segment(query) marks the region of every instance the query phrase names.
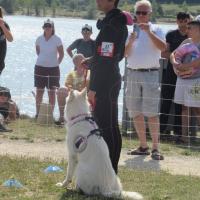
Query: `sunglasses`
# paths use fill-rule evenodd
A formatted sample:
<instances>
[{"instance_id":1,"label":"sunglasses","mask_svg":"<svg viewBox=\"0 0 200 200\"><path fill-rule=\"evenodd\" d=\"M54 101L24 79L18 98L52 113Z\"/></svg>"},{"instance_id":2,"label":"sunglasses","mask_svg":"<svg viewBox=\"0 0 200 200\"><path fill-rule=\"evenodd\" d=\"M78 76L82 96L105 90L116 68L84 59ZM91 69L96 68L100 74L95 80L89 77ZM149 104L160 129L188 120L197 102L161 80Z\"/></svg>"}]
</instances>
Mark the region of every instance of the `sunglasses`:
<instances>
[{"instance_id":1,"label":"sunglasses","mask_svg":"<svg viewBox=\"0 0 200 200\"><path fill-rule=\"evenodd\" d=\"M136 11L136 15L143 15L144 16L148 14L150 12L146 11Z\"/></svg>"},{"instance_id":2,"label":"sunglasses","mask_svg":"<svg viewBox=\"0 0 200 200\"><path fill-rule=\"evenodd\" d=\"M88 29L82 29L82 32L90 32L90 30Z\"/></svg>"},{"instance_id":3,"label":"sunglasses","mask_svg":"<svg viewBox=\"0 0 200 200\"><path fill-rule=\"evenodd\" d=\"M52 26L53 25L47 24L42 27L47 28L51 28Z\"/></svg>"}]
</instances>

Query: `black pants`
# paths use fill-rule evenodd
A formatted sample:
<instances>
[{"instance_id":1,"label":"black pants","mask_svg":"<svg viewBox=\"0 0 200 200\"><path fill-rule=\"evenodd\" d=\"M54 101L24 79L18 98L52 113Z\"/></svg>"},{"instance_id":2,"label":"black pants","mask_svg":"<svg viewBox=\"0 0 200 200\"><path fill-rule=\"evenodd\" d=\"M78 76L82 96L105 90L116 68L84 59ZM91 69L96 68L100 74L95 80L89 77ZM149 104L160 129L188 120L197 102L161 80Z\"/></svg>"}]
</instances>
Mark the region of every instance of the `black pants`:
<instances>
[{"instance_id":1,"label":"black pants","mask_svg":"<svg viewBox=\"0 0 200 200\"><path fill-rule=\"evenodd\" d=\"M121 85L121 81L119 81L113 86L108 89L106 88L104 92L98 93L97 91L96 98L96 106L94 112L94 116L99 128L103 130L103 137L108 146L111 161L113 168L117 175L118 169L118 164L120 156L122 143L122 140L119 128L118 121L118 98Z\"/></svg>"},{"instance_id":2,"label":"black pants","mask_svg":"<svg viewBox=\"0 0 200 200\"><path fill-rule=\"evenodd\" d=\"M171 65L171 68L163 71L163 76L161 90L161 99L160 118L160 130L161 134L166 131L168 124L168 120L170 116L170 109L173 103L174 105L174 120L172 125L173 127L174 133L177 135L181 135L182 129L181 131L182 123L181 117L182 113L182 105L178 104L177 104L173 102L176 84L176 80L177 78L173 71L172 72L173 69Z\"/></svg>"}]
</instances>

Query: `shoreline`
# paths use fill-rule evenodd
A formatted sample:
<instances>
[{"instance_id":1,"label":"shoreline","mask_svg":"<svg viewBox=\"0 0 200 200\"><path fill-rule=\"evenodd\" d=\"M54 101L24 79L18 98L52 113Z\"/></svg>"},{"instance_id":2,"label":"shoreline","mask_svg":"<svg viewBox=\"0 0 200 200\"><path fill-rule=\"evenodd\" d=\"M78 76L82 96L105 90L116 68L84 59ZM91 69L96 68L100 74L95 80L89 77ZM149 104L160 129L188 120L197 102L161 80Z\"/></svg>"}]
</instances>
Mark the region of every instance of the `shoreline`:
<instances>
[{"instance_id":1,"label":"shoreline","mask_svg":"<svg viewBox=\"0 0 200 200\"><path fill-rule=\"evenodd\" d=\"M73 19L71 18L77 19L81 19L94 20L98 20L98 18L92 19L85 18L77 15L58 15L54 16L50 15L40 16L32 15L28 15L17 13L11 15L7 14L6 13L5 17L8 16L15 16L30 17L46 18L66 18ZM156 18L158 19L154 22L155 21L151 21L154 23L161 24L176 24L176 20L175 18L173 19L169 18L171 19L167 18Z\"/></svg>"}]
</instances>

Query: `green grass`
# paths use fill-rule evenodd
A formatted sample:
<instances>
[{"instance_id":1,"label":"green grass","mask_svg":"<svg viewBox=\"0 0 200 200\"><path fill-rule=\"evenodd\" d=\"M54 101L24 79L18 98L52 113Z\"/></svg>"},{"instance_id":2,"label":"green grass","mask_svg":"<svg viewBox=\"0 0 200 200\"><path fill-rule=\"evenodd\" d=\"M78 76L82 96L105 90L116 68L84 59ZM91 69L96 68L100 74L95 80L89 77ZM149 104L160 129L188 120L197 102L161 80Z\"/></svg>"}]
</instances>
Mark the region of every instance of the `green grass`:
<instances>
[{"instance_id":1,"label":"green grass","mask_svg":"<svg viewBox=\"0 0 200 200\"><path fill-rule=\"evenodd\" d=\"M65 189L59 188L55 186L56 183L63 180L65 172L58 173L52 174L45 174L43 171L47 166L52 165L58 165L66 170L66 163L64 162L57 163L53 161L48 160L41 162L35 159L27 158L10 158L6 156L0 156L0 167L1 171L0 176L0 185L2 183L11 177L13 177L19 181L24 185L23 189L6 188L2 186L0 186L0 199L5 200L15 200L13 199L22 200L77 200L88 199L92 200L99 199L101 200L106 198L94 197L87 197L79 194L72 189L66 191ZM146 200L199 200L200 196L200 178L189 176L179 176L171 175L165 172L158 172L133 170L125 168L120 168L119 175L123 184L124 190L131 191L135 191L139 192L143 194Z\"/></svg>"},{"instance_id":2,"label":"green grass","mask_svg":"<svg viewBox=\"0 0 200 200\"><path fill-rule=\"evenodd\" d=\"M0 176L0 185L9 178L13 177L20 181L25 187L22 189L7 188L0 186L0 199L5 200L47 200L67 200L65 199L74 200L90 199L92 200L99 199L101 200L105 198L95 197L86 197L79 194L73 190L65 190L61 188L57 188L55 185L57 182L62 181L66 173L64 172L53 174L46 174L42 171L49 165L58 165L66 170L66 161L57 162L50 160L46 160L42 162L36 159L23 157L19 158L11 158L7 156L0 156L0 167L1 171ZM119 169L119 175L122 181L124 189L130 191L137 191L144 195L146 200L200 200L200 178L191 176L172 175L162 171L157 172L153 171L146 171L129 169L124 167ZM25 142L49 142L51 141L64 142L66 134L65 128L59 128L53 125L51 126L42 126L37 124L31 119L26 119L22 120L18 120L9 124L8 126L13 129L13 132L0 137L3 138L13 140L25 140ZM175 155L196 156L194 157L200 156L200 152L193 148L187 148L183 146L178 146L170 142L160 143L160 148L164 155ZM138 146L138 139L131 137L123 137L123 148L129 149L130 148L134 148ZM149 140L149 146L151 146L151 141Z\"/></svg>"},{"instance_id":3,"label":"green grass","mask_svg":"<svg viewBox=\"0 0 200 200\"><path fill-rule=\"evenodd\" d=\"M66 133L65 129L54 125L40 125L36 123L33 119L27 119L21 120L19 119L9 124L9 127L13 129L13 132L9 133L6 137L10 138L8 139L19 140L25 140L29 142L44 141L64 141L65 139Z\"/></svg>"},{"instance_id":4,"label":"green grass","mask_svg":"<svg viewBox=\"0 0 200 200\"><path fill-rule=\"evenodd\" d=\"M65 140L66 134L66 130L63 126L63 128L52 125L50 126L44 126L39 125L32 119L25 119L21 120L19 119L9 124L9 128L13 128L13 132L3 135L5 136L0 136L1 137L7 138L11 140L24 140L27 142L51 142L49 141L64 142ZM200 143L195 143L184 145L177 145L172 142L161 142L160 145L161 151L166 155L175 155L196 156L200 156L200 152L199 149ZM123 148L129 149L138 147L138 140L136 136L129 136L127 137L123 137ZM151 148L151 141L149 138L148 143Z\"/></svg>"}]
</instances>

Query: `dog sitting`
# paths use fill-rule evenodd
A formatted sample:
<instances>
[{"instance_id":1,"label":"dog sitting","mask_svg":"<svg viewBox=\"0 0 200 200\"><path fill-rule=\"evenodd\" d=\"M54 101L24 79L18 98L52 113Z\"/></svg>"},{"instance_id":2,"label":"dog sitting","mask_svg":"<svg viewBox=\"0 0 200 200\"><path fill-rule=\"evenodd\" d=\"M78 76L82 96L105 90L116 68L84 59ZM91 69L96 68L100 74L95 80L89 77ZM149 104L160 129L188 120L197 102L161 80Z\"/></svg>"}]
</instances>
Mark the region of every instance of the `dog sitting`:
<instances>
[{"instance_id":1,"label":"dog sitting","mask_svg":"<svg viewBox=\"0 0 200 200\"><path fill-rule=\"evenodd\" d=\"M68 163L66 179L61 183L57 183L57 186L67 187L72 180L73 176L75 176L76 188L80 190L87 195L101 195L105 197L123 198L125 197L136 200L140 200L144 198L138 193L134 192L128 192L122 191L122 188L120 180L115 173L112 167L109 155L109 151L106 143L101 135L101 132L98 128L95 122L91 117L90 110L90 106L87 99L87 92L85 88L84 90L80 92L72 90L66 100L65 115L67 123L67 139L68 159Z\"/></svg>"}]
</instances>

